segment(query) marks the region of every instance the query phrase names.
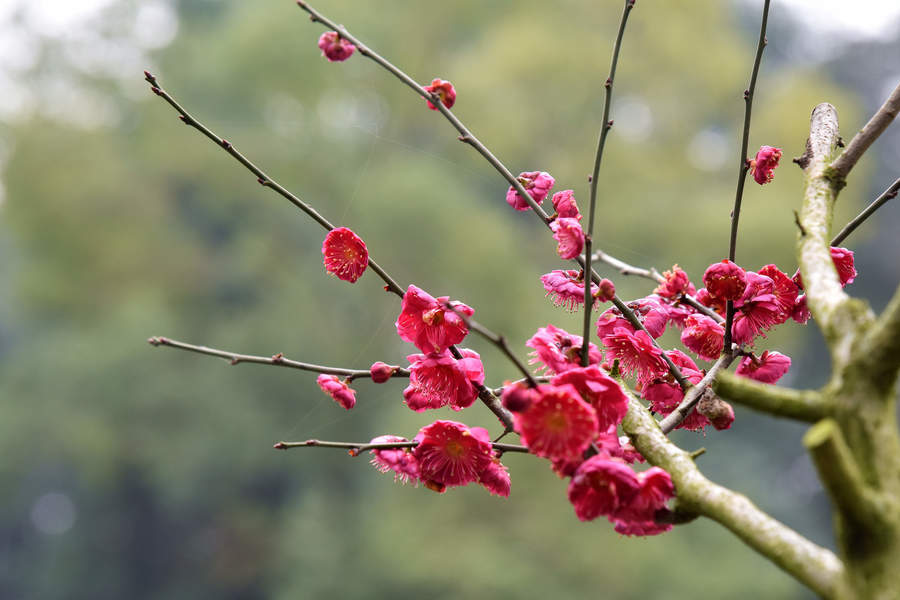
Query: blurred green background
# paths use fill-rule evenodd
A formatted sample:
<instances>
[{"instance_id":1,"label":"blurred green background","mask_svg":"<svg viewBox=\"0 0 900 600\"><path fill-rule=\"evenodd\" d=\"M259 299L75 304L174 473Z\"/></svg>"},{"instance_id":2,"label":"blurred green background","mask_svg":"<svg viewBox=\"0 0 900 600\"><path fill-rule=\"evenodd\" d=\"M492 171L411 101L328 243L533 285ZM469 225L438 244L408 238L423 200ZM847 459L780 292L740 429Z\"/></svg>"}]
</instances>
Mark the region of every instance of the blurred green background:
<instances>
[{"instance_id":1,"label":"blurred green background","mask_svg":"<svg viewBox=\"0 0 900 600\"><path fill-rule=\"evenodd\" d=\"M498 429L494 417L479 404L463 413L414 414L402 404L403 382L358 382L358 407L347 413L318 390L314 374L223 361L146 345L153 334L233 350L361 369L378 360L401 365L413 349L393 335L399 303L371 272L352 286L324 274L320 251L324 231L193 130L147 90L141 71L148 67L187 109L333 222L351 227L366 240L371 253L398 281L467 302L484 325L506 334L524 357L524 340L548 322L577 332L581 318L552 307L536 278L560 264L551 237L530 214L513 212L503 201L506 185L423 101L358 53L345 63L328 64L315 45L320 32L292 2L111 1L69 26L22 2L4 10L0 113L0 490L0 598L152 599L567 597L642 598L808 598L794 582L711 522L697 522L653 539L620 538L607 522L579 523L565 497L566 486L542 461L514 454L504 459L512 474L512 496L502 501L473 486L437 495L427 489L396 485L358 458L323 449L275 452L272 442L313 438L360 441L385 433L410 436L437 417ZM662 269L677 261L697 282L705 266L725 255L746 83L755 46L758 6L705 0L686 3L640 0L630 20L616 83L612 130L601 174L597 246L625 260ZM449 78L460 93L454 111L513 171L546 170L585 204L619 2L448 2L321 0L314 5L420 81ZM826 99L838 107L846 133L861 126L897 67L871 56L898 56L897 39L848 42L827 56L810 55L810 37L775 1L749 144L782 146L785 158L771 185L747 184L737 261L751 269L773 261L790 273L801 178L789 158L801 154L811 107ZM799 441L803 428L738 409L732 431L675 436L686 448L709 448L699 464L710 477L737 489L821 544L832 543L827 505ZM881 307L897 280L896 211L891 207L851 238L861 275L851 290ZM857 168L836 209L839 226L897 176L900 142L895 128ZM815 328L788 324L761 345L787 352L796 362L785 384L808 388L823 383L828 368ZM516 375L492 346L469 339L485 360L489 385ZM649 293L649 283L606 272L626 299Z\"/></svg>"}]
</instances>

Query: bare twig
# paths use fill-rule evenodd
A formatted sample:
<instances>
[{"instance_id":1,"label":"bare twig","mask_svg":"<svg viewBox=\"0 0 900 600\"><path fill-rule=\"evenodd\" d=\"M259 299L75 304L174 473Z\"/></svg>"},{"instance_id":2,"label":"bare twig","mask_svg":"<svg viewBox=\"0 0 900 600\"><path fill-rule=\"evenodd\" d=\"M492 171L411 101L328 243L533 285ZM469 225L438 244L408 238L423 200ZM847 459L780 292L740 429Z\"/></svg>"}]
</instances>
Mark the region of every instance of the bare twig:
<instances>
[{"instance_id":1,"label":"bare twig","mask_svg":"<svg viewBox=\"0 0 900 600\"><path fill-rule=\"evenodd\" d=\"M605 98L600 131L593 169L590 182L590 192L588 226L585 236L585 257L584 268L585 272L591 272L591 253L595 219L598 178L607 135L613 124L610 115L611 101L616 68L626 24L629 15L634 6L635 0L625 0L624 7L613 51L610 67L609 75L605 82ZM594 304L591 291L592 280L588 277L584 277L584 295L583 342L581 354L581 365L587 367L589 363L589 346L588 341L590 333L592 308Z\"/></svg>"},{"instance_id":2,"label":"bare twig","mask_svg":"<svg viewBox=\"0 0 900 600\"><path fill-rule=\"evenodd\" d=\"M765 0L763 10L757 48L748 88L744 91L745 111L739 162L739 171L734 205L731 216L731 227L729 249L729 258L733 263L735 260L738 228L743 191L749 166L747 153L753 100L758 73L764 48L767 44L766 31L770 0ZM724 352L730 352L731 348L732 332L731 332L735 309L733 301L729 300L726 304L726 314L724 340Z\"/></svg>"},{"instance_id":3,"label":"bare twig","mask_svg":"<svg viewBox=\"0 0 900 600\"><path fill-rule=\"evenodd\" d=\"M144 71L145 79L151 86L151 90L158 96L162 98L178 112L182 122L196 129L224 150L257 177L257 181L264 186L272 189L285 198L309 216L327 230L331 230L335 228L331 223L298 197L279 184L237 150L229 141L217 135L190 114L166 91L159 84L157 78L147 71ZM369 257L368 264L386 284L386 289L403 298L404 290L390 277L384 269Z\"/></svg>"},{"instance_id":4,"label":"bare twig","mask_svg":"<svg viewBox=\"0 0 900 600\"><path fill-rule=\"evenodd\" d=\"M726 369L734 359L736 355L732 353L725 353L720 356L707 373L696 386L690 387L686 392L682 401L676 409L659 422L660 428L664 434L668 434L686 419L700 400L704 391L715 378L719 371Z\"/></svg>"},{"instance_id":5,"label":"bare twig","mask_svg":"<svg viewBox=\"0 0 900 600\"><path fill-rule=\"evenodd\" d=\"M841 154L831 165L832 174L843 181L857 162L868 148L883 132L891 123L900 111L900 84L898 84L889 97L867 123L852 139Z\"/></svg>"},{"instance_id":6,"label":"bare twig","mask_svg":"<svg viewBox=\"0 0 900 600\"><path fill-rule=\"evenodd\" d=\"M830 246L837 246L876 211L880 207L890 200L896 197L900 188L900 179L897 179L875 200L871 203L856 217L847 224L830 242Z\"/></svg>"},{"instance_id":7,"label":"bare twig","mask_svg":"<svg viewBox=\"0 0 900 600\"><path fill-rule=\"evenodd\" d=\"M284 450L307 447L339 448L348 449L351 455L356 456L365 451L404 448L414 448L420 443L416 441L371 443L339 442L312 439L301 442L288 442L280 441L273 445L273 449ZM492 442L493 449L502 452L508 452L529 453L528 447L520 445Z\"/></svg>"},{"instance_id":8,"label":"bare twig","mask_svg":"<svg viewBox=\"0 0 900 600\"><path fill-rule=\"evenodd\" d=\"M218 357L226 360L232 365L247 363L260 364L291 368L306 371L336 375L348 378L351 380L361 378L371 378L370 370L358 370L323 366L314 364L301 362L285 358L281 352L270 357L242 354L209 347L190 344L160 336L149 338L147 342L156 347L160 346L169 347L206 355ZM390 377L409 377L409 370L398 367Z\"/></svg>"}]
</instances>

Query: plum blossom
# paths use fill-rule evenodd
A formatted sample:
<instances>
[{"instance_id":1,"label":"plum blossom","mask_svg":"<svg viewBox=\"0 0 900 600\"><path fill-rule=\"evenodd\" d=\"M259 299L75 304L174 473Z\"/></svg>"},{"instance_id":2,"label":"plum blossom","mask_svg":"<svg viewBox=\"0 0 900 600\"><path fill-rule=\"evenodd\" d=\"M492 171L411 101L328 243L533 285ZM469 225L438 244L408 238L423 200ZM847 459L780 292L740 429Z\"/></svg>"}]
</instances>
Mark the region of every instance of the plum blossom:
<instances>
[{"instance_id":1,"label":"plum blossom","mask_svg":"<svg viewBox=\"0 0 900 600\"><path fill-rule=\"evenodd\" d=\"M723 300L738 300L742 295L747 284L745 271L739 266L727 259L723 259L721 262L710 265L704 274L703 281L709 294Z\"/></svg>"},{"instance_id":2,"label":"plum blossom","mask_svg":"<svg viewBox=\"0 0 900 600\"><path fill-rule=\"evenodd\" d=\"M511 484L509 472L505 466L500 462L500 458L495 454L492 460L479 476L479 483L493 495L504 497L508 497L510 492Z\"/></svg>"},{"instance_id":3,"label":"plum blossom","mask_svg":"<svg viewBox=\"0 0 900 600\"><path fill-rule=\"evenodd\" d=\"M572 190L564 190L554 194L551 199L554 207L559 218L573 218L581 222L582 216L580 213Z\"/></svg>"},{"instance_id":4,"label":"plum blossom","mask_svg":"<svg viewBox=\"0 0 900 600\"><path fill-rule=\"evenodd\" d=\"M360 278L368 265L368 253L365 243L351 229L344 227L338 227L329 231L322 244L322 252L326 269L330 273L342 280L353 283Z\"/></svg>"},{"instance_id":5,"label":"plum blossom","mask_svg":"<svg viewBox=\"0 0 900 600\"><path fill-rule=\"evenodd\" d=\"M383 383L389 380L400 367L389 365L383 362L379 361L374 363L370 368L370 374L374 383Z\"/></svg>"},{"instance_id":6,"label":"plum blossom","mask_svg":"<svg viewBox=\"0 0 900 600\"><path fill-rule=\"evenodd\" d=\"M594 408L597 414L599 431L605 431L619 424L627 413L628 405L628 399L617 382L598 367L593 365L587 367L572 369L554 377L550 382L554 385L570 384L578 391L582 398Z\"/></svg>"},{"instance_id":7,"label":"plum blossom","mask_svg":"<svg viewBox=\"0 0 900 600\"><path fill-rule=\"evenodd\" d=\"M337 376L323 373L317 377L317 383L321 389L340 405L348 411L355 406L356 401L355 394L356 392Z\"/></svg>"},{"instance_id":8,"label":"plum blossom","mask_svg":"<svg viewBox=\"0 0 900 600\"><path fill-rule=\"evenodd\" d=\"M485 469L489 468L494 458L489 436L485 429L477 427L470 428L461 423L447 420L438 420L420 430L415 439L419 442L413 452L418 463L420 479L431 489L442 491L447 487L460 486L479 481Z\"/></svg>"},{"instance_id":9,"label":"plum blossom","mask_svg":"<svg viewBox=\"0 0 900 600\"><path fill-rule=\"evenodd\" d=\"M482 384L484 380L484 369L478 353L467 349L459 349L463 358L458 360L447 350L427 355L414 354L407 357L410 362L410 383L403 393L405 402L410 409L419 412L448 405L456 412L472 405L477 397L476 385Z\"/></svg>"},{"instance_id":10,"label":"plum blossom","mask_svg":"<svg viewBox=\"0 0 900 600\"><path fill-rule=\"evenodd\" d=\"M336 31L330 31L322 34L319 39L318 46L322 51L323 55L331 62L340 62L345 60L353 54L356 48L350 41L341 37Z\"/></svg>"},{"instance_id":11,"label":"plum blossom","mask_svg":"<svg viewBox=\"0 0 900 600\"><path fill-rule=\"evenodd\" d=\"M634 332L618 326L612 334L602 339L603 344L607 349L607 359L619 359L622 372L626 374L636 374L639 381L647 381L663 375L667 370L667 364L662 357L663 351L653 344L652 338L644 331L640 330Z\"/></svg>"},{"instance_id":12,"label":"plum blossom","mask_svg":"<svg viewBox=\"0 0 900 600\"><path fill-rule=\"evenodd\" d=\"M558 241L557 253L561 258L566 260L573 259L579 256L584 248L585 238L584 233L579 222L573 218L558 218L551 223L550 227L553 232L553 237Z\"/></svg>"},{"instance_id":13,"label":"plum blossom","mask_svg":"<svg viewBox=\"0 0 900 600\"><path fill-rule=\"evenodd\" d=\"M671 270L667 270L663 272L664 282L659 285L654 291L654 293L669 300L676 300L683 294L693 295L696 291L693 285L690 281L685 271L684 272L676 263Z\"/></svg>"},{"instance_id":14,"label":"plum blossom","mask_svg":"<svg viewBox=\"0 0 900 600\"><path fill-rule=\"evenodd\" d=\"M546 291L546 295L550 297L556 306L563 306L569 311L573 311L579 306L584 304L584 282L582 270L554 270L549 273L542 275L540 279ZM596 284L592 284L591 289L592 295L596 296L601 291Z\"/></svg>"},{"instance_id":15,"label":"plum blossom","mask_svg":"<svg viewBox=\"0 0 900 600\"><path fill-rule=\"evenodd\" d=\"M538 385L538 395L531 403L527 410L513 414L516 431L520 434L522 442L535 455L551 459L570 458L580 456L588 447L598 432L598 421L595 409L582 399L575 387L569 384L561 385Z\"/></svg>"},{"instance_id":16,"label":"plum blossom","mask_svg":"<svg viewBox=\"0 0 900 600\"><path fill-rule=\"evenodd\" d=\"M742 359L735 371L736 375L746 377L764 383L773 384L779 380L790 369L791 361L789 357L778 352L765 350L759 358L754 355L747 356Z\"/></svg>"},{"instance_id":17,"label":"plum blossom","mask_svg":"<svg viewBox=\"0 0 900 600\"><path fill-rule=\"evenodd\" d=\"M375 449L370 452L374 455L370 463L383 473L394 471L394 480L405 484L410 481L418 482L419 478L418 464L411 448L395 448L391 449ZM371 444L408 442L407 438L391 435L383 435L372 439Z\"/></svg>"},{"instance_id":18,"label":"plum blossom","mask_svg":"<svg viewBox=\"0 0 900 600\"><path fill-rule=\"evenodd\" d=\"M517 178L522 185L531 197L537 204L541 204L548 194L556 180L548 173L544 172L522 172ZM510 186L507 192L506 198L506 202L516 210L521 211L529 210L531 208L525 199L520 196L514 187Z\"/></svg>"},{"instance_id":19,"label":"plum blossom","mask_svg":"<svg viewBox=\"0 0 900 600\"><path fill-rule=\"evenodd\" d=\"M773 171L777 167L782 154L781 149L764 145L760 148L755 158L749 161L750 167L752 171L754 179L758 184L762 185L772 181L774 175Z\"/></svg>"},{"instance_id":20,"label":"plum blossom","mask_svg":"<svg viewBox=\"0 0 900 600\"><path fill-rule=\"evenodd\" d=\"M686 318L684 329L681 335L681 342L702 359L710 361L715 360L721 353L724 346L724 327L706 315L698 314L692 314Z\"/></svg>"},{"instance_id":21,"label":"plum blossom","mask_svg":"<svg viewBox=\"0 0 900 600\"><path fill-rule=\"evenodd\" d=\"M422 353L439 353L451 346L462 341L468 333L468 327L460 315L446 307L449 297L440 297L436 299L414 285L410 285L402 300L401 311L396 324L398 334L403 340L413 343ZM452 305L456 311L468 317L474 314L474 310L465 304L456 302Z\"/></svg>"},{"instance_id":22,"label":"plum blossom","mask_svg":"<svg viewBox=\"0 0 900 600\"><path fill-rule=\"evenodd\" d=\"M854 254L851 250L841 247L830 247L831 256L839 277L842 287L852 283L855 279L858 273L854 266ZM804 289L802 278L798 271L794 276L793 280L800 289Z\"/></svg>"},{"instance_id":23,"label":"plum blossom","mask_svg":"<svg viewBox=\"0 0 900 600\"><path fill-rule=\"evenodd\" d=\"M580 367L580 354L584 341L581 336L574 335L548 324L546 328L539 328L535 335L524 344L532 349L530 364L540 363L542 365L537 371L545 370L550 375L561 373L571 369ZM601 354L598 348L593 344L589 342L589 364L598 364L601 359Z\"/></svg>"},{"instance_id":24,"label":"plum blossom","mask_svg":"<svg viewBox=\"0 0 900 600\"><path fill-rule=\"evenodd\" d=\"M651 410L665 416L669 414L676 409L684 398L684 392L670 373L652 380L642 388L642 397L649 402ZM703 377L703 373L696 365L692 359L679 350L671 350L666 353L674 364L679 368L690 383L695 385L699 383ZM710 424L706 417L694 411L676 427L692 431L698 431Z\"/></svg>"},{"instance_id":25,"label":"plum blossom","mask_svg":"<svg viewBox=\"0 0 900 600\"><path fill-rule=\"evenodd\" d=\"M771 278L750 271L746 273L747 284L742 297L735 304L736 311L732 329L732 338L736 344L744 344L752 342L754 338L775 325L782 322L782 316L786 319L775 293L775 285Z\"/></svg>"},{"instance_id":26,"label":"plum blossom","mask_svg":"<svg viewBox=\"0 0 900 600\"><path fill-rule=\"evenodd\" d=\"M590 457L578 467L568 487L568 498L574 507L576 515L581 521L589 521L603 515L611 516L630 504L641 489L641 483L632 469L620 459L610 457L602 453Z\"/></svg>"},{"instance_id":27,"label":"plum blossom","mask_svg":"<svg viewBox=\"0 0 900 600\"><path fill-rule=\"evenodd\" d=\"M435 78L430 85L424 86L424 89L431 94L437 94L442 104L449 109L454 105L456 98L456 91L452 84L448 81L437 78ZM428 107L432 110L437 110L437 108L432 102L427 100Z\"/></svg>"},{"instance_id":28,"label":"plum blossom","mask_svg":"<svg viewBox=\"0 0 900 600\"><path fill-rule=\"evenodd\" d=\"M674 485L668 472L658 467L652 467L637 475L639 486L638 492L632 497L630 501L612 514L609 519L616 524L615 530L619 533L625 535L655 535L666 532L672 528L672 524L662 523L657 523L655 519L657 513L665 510L665 503L675 495Z\"/></svg>"}]
</instances>

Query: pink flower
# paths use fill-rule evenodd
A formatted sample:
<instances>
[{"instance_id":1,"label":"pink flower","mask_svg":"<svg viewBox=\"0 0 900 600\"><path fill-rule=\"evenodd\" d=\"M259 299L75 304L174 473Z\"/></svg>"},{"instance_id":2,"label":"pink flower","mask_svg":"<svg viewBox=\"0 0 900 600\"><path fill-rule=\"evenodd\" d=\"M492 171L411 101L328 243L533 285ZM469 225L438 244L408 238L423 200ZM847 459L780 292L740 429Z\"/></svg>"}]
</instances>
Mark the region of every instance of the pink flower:
<instances>
[{"instance_id":1,"label":"pink flower","mask_svg":"<svg viewBox=\"0 0 900 600\"><path fill-rule=\"evenodd\" d=\"M383 383L389 380L400 367L388 365L383 362L379 361L374 363L370 368L370 374L374 383Z\"/></svg>"},{"instance_id":2,"label":"pink flower","mask_svg":"<svg viewBox=\"0 0 900 600\"><path fill-rule=\"evenodd\" d=\"M323 33L320 37L318 42L318 46L322 51L323 55L331 62L338 62L343 61L350 57L355 51L355 46L347 40L341 37L337 32L332 31Z\"/></svg>"},{"instance_id":3,"label":"pink flower","mask_svg":"<svg viewBox=\"0 0 900 600\"><path fill-rule=\"evenodd\" d=\"M458 411L472 405L477 397L477 391L474 384L482 384L484 380L484 371L480 356L472 350L460 349L463 358L457 361L448 350L428 355L414 354L407 357L410 362L410 383L403 393L405 402L410 409L419 412L429 409L435 409L449 404L453 410Z\"/></svg>"},{"instance_id":4,"label":"pink flower","mask_svg":"<svg viewBox=\"0 0 900 600\"><path fill-rule=\"evenodd\" d=\"M580 213L576 202L572 190L565 190L556 193L552 197L552 202L559 218L573 218L579 221L583 218Z\"/></svg>"},{"instance_id":5,"label":"pink flower","mask_svg":"<svg viewBox=\"0 0 900 600\"><path fill-rule=\"evenodd\" d=\"M394 449L380 449L372 450L373 457L370 463L383 473L393 471L395 480L405 484L411 480L417 482L419 478L418 464L410 448L398 448ZM408 442L407 438L391 435L383 435L372 439L370 444Z\"/></svg>"},{"instance_id":6,"label":"pink flower","mask_svg":"<svg viewBox=\"0 0 900 600\"><path fill-rule=\"evenodd\" d=\"M340 405L347 410L353 408L356 402L355 394L355 390L351 389L348 384L335 375L321 374L317 378L317 383L321 389Z\"/></svg>"},{"instance_id":7,"label":"pink flower","mask_svg":"<svg viewBox=\"0 0 900 600\"><path fill-rule=\"evenodd\" d=\"M761 146L755 158L750 160L750 167L753 173L753 177L758 184L762 185L772 181L774 175L773 171L777 167L783 152L777 148L765 145Z\"/></svg>"},{"instance_id":8,"label":"pink flower","mask_svg":"<svg viewBox=\"0 0 900 600\"><path fill-rule=\"evenodd\" d=\"M640 299L631 302L627 305L640 317L642 323L650 335L654 338L658 338L664 333L669 317L669 307L661 301L660 297L654 295L650 295Z\"/></svg>"},{"instance_id":9,"label":"pink flower","mask_svg":"<svg viewBox=\"0 0 900 600\"><path fill-rule=\"evenodd\" d=\"M438 95L442 104L449 109L454 105L456 98L456 91L452 84L448 81L437 78L432 81L431 85L423 87L429 93ZM427 101L428 107L432 110L437 110L437 108L431 101Z\"/></svg>"},{"instance_id":10,"label":"pink flower","mask_svg":"<svg viewBox=\"0 0 900 600\"><path fill-rule=\"evenodd\" d=\"M598 432L598 422L596 412L590 404L582 400L577 390L570 384L538 386L539 395L524 412L513 413L515 428L520 434L522 443L535 455L551 459L576 457L582 455Z\"/></svg>"},{"instance_id":11,"label":"pink flower","mask_svg":"<svg viewBox=\"0 0 900 600\"><path fill-rule=\"evenodd\" d=\"M554 385L572 384L581 396L586 401L594 408L597 414L599 431L605 431L619 424L627 413L628 405L628 399L617 382L595 365L587 367L572 369L554 377L550 382Z\"/></svg>"},{"instance_id":12,"label":"pink flower","mask_svg":"<svg viewBox=\"0 0 900 600\"><path fill-rule=\"evenodd\" d=\"M754 355L744 357L739 364L735 372L736 375L743 376L764 383L773 384L779 380L783 375L787 373L791 365L791 358L778 352L771 352L767 350L758 358Z\"/></svg>"},{"instance_id":13,"label":"pink flower","mask_svg":"<svg viewBox=\"0 0 900 600\"><path fill-rule=\"evenodd\" d=\"M613 282L608 279L602 278L597 286L598 288L597 292L592 293L595 299L601 302L611 301L616 296L616 291Z\"/></svg>"},{"instance_id":14,"label":"pink flower","mask_svg":"<svg viewBox=\"0 0 900 600\"><path fill-rule=\"evenodd\" d=\"M352 231L345 227L340 227L330 230L322 243L322 252L326 269L330 273L337 276L341 280L353 283L362 275L368 264L368 253L365 243Z\"/></svg>"},{"instance_id":15,"label":"pink flower","mask_svg":"<svg viewBox=\"0 0 900 600\"><path fill-rule=\"evenodd\" d=\"M663 275L665 282L660 284L654 291L654 293L664 298L671 300L676 300L683 294L693 295L696 290L689 280L687 274L676 263L671 270L664 271Z\"/></svg>"},{"instance_id":16,"label":"pink flower","mask_svg":"<svg viewBox=\"0 0 900 600\"><path fill-rule=\"evenodd\" d=\"M644 457L632 446L628 436L617 437L616 426L611 426L608 430L600 433L594 441L594 446L601 452L615 458L619 458L630 464L637 462L645 462Z\"/></svg>"},{"instance_id":17,"label":"pink flower","mask_svg":"<svg viewBox=\"0 0 900 600\"><path fill-rule=\"evenodd\" d=\"M726 301L709 293L706 288L702 288L695 294L695 299L702 304L712 309L720 315L724 317L726 313Z\"/></svg>"},{"instance_id":18,"label":"pink flower","mask_svg":"<svg viewBox=\"0 0 900 600\"><path fill-rule=\"evenodd\" d=\"M785 322L790 318L799 292L799 288L786 274L781 271L773 264L769 264L758 270L758 274L772 279L774 286L773 293L781 311L778 318L777 325Z\"/></svg>"},{"instance_id":19,"label":"pink flower","mask_svg":"<svg viewBox=\"0 0 900 600\"><path fill-rule=\"evenodd\" d=\"M555 182L554 178L549 174L545 172L522 172L517 178L518 180L536 203L541 204L548 194ZM507 192L506 199L507 203L516 210L521 211L529 210L531 208L525 199L520 196L514 187L510 186Z\"/></svg>"},{"instance_id":20,"label":"pink flower","mask_svg":"<svg viewBox=\"0 0 900 600\"><path fill-rule=\"evenodd\" d=\"M470 428L461 423L445 420L438 420L420 430L416 438L419 443L413 452L419 466L420 478L433 489L440 491L447 486L459 486L478 481L483 473L490 465L494 458L490 441L485 438L487 432L481 428Z\"/></svg>"},{"instance_id":21,"label":"pink flower","mask_svg":"<svg viewBox=\"0 0 900 600\"><path fill-rule=\"evenodd\" d=\"M669 373L665 376L655 379L643 388L642 395L650 404L651 410L662 415L667 416L678 407L684 397L684 392ZM703 373L688 356L677 350L666 352L671 360L678 366L689 382L695 385L702 379ZM710 424L706 417L694 411L676 428L694 431L698 431Z\"/></svg>"},{"instance_id":22,"label":"pink flower","mask_svg":"<svg viewBox=\"0 0 900 600\"><path fill-rule=\"evenodd\" d=\"M656 535L670 530L673 525L656 523L655 517L658 512L664 511L666 502L675 495L674 486L668 473L659 467L652 467L637 475L639 486L638 492L632 496L631 500L610 516L610 520L616 524L615 530L619 533L625 535Z\"/></svg>"},{"instance_id":23,"label":"pink flower","mask_svg":"<svg viewBox=\"0 0 900 600\"><path fill-rule=\"evenodd\" d=\"M703 281L709 294L723 300L736 300L741 298L747 283L745 271L739 266L727 259L723 259L721 262L710 265L704 274Z\"/></svg>"},{"instance_id":24,"label":"pink flower","mask_svg":"<svg viewBox=\"0 0 900 600\"><path fill-rule=\"evenodd\" d=\"M839 276L842 287L852 283L858 274L854 266L854 255L853 251L840 247L830 247L831 255Z\"/></svg>"},{"instance_id":25,"label":"pink flower","mask_svg":"<svg viewBox=\"0 0 900 600\"><path fill-rule=\"evenodd\" d=\"M724 346L724 327L716 322L711 318L701 314L691 314L685 321L685 327L681 335L681 342L689 349L695 353L702 359L710 361L716 360L721 353Z\"/></svg>"},{"instance_id":26,"label":"pink flower","mask_svg":"<svg viewBox=\"0 0 900 600\"><path fill-rule=\"evenodd\" d=\"M778 323L783 315L781 307L775 294L775 285L771 278L750 271L746 273L747 285L741 299L735 302L736 313L732 329L732 338L735 343L743 344L752 342L754 338Z\"/></svg>"},{"instance_id":27,"label":"pink flower","mask_svg":"<svg viewBox=\"0 0 900 600\"><path fill-rule=\"evenodd\" d=\"M501 394L501 400L504 407L511 412L523 412L527 410L535 399L540 395L536 388L531 388L523 383L508 383Z\"/></svg>"},{"instance_id":28,"label":"pink flower","mask_svg":"<svg viewBox=\"0 0 900 600\"><path fill-rule=\"evenodd\" d=\"M621 328L634 332L634 328L631 324L616 307L612 307L601 313L596 324L597 330L597 336L602 340L609 336L613 335L616 329Z\"/></svg>"},{"instance_id":29,"label":"pink flower","mask_svg":"<svg viewBox=\"0 0 900 600\"><path fill-rule=\"evenodd\" d=\"M502 497L508 497L510 492L511 485L510 476L505 466L501 463L499 458L495 455L493 459L482 472L479 479L479 483L487 489L492 495L496 495Z\"/></svg>"},{"instance_id":30,"label":"pink flower","mask_svg":"<svg viewBox=\"0 0 900 600\"><path fill-rule=\"evenodd\" d=\"M810 312L808 308L806 295L804 294L798 296L792 309L791 318L798 323L803 324L807 323L811 316Z\"/></svg>"},{"instance_id":31,"label":"pink flower","mask_svg":"<svg viewBox=\"0 0 900 600\"><path fill-rule=\"evenodd\" d=\"M580 367L580 354L584 340L579 336L573 335L561 329L548 324L546 328L539 328L535 335L526 342L526 346L534 349L530 363L542 363L543 367L539 368L538 372L545 369L547 374L557 374L571 369ZM601 359L600 350L593 344L589 342L589 364L598 364Z\"/></svg>"},{"instance_id":32,"label":"pink flower","mask_svg":"<svg viewBox=\"0 0 900 600\"><path fill-rule=\"evenodd\" d=\"M613 334L602 339L603 343L607 350L607 359L619 359L622 373L629 374L636 374L639 381L649 381L666 373L668 368L666 363L662 357L663 351L654 345L652 340L646 332L640 330L633 332L624 328L616 328Z\"/></svg>"},{"instance_id":33,"label":"pink flower","mask_svg":"<svg viewBox=\"0 0 900 600\"><path fill-rule=\"evenodd\" d=\"M584 282L582 270L554 270L540 277L547 296L550 296L556 306L562 306L572 312L579 306L584 304ZM593 296L600 291L596 285L592 284L591 289Z\"/></svg>"},{"instance_id":34,"label":"pink flower","mask_svg":"<svg viewBox=\"0 0 900 600\"><path fill-rule=\"evenodd\" d=\"M413 343L423 353L438 353L463 340L469 331L465 321L455 312L444 307L449 297L434 298L416 286L410 285L403 298L401 312L396 323L398 335L404 340ZM458 312L468 317L474 313L473 309L464 304L455 302L454 307Z\"/></svg>"},{"instance_id":35,"label":"pink flower","mask_svg":"<svg viewBox=\"0 0 900 600\"><path fill-rule=\"evenodd\" d=\"M568 488L568 498L574 507L576 515L581 521L590 521L602 515L610 516L630 504L641 489L641 484L633 471L621 460L598 453L582 463L573 476Z\"/></svg>"},{"instance_id":36,"label":"pink flower","mask_svg":"<svg viewBox=\"0 0 900 600\"><path fill-rule=\"evenodd\" d=\"M583 231L579 222L573 218L558 218L550 224L554 239L558 241L557 253L561 258L566 260L575 258L580 255L584 247L585 240Z\"/></svg>"}]
</instances>

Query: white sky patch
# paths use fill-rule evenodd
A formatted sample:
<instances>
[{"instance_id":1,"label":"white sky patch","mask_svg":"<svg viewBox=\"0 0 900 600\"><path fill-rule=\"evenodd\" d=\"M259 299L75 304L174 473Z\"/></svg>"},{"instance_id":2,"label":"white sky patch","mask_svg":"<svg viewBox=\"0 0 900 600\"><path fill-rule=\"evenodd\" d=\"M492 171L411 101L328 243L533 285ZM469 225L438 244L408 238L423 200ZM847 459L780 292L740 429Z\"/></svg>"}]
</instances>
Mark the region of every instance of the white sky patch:
<instances>
[{"instance_id":1,"label":"white sky patch","mask_svg":"<svg viewBox=\"0 0 900 600\"><path fill-rule=\"evenodd\" d=\"M896 27L900 14L900 2L896 0L776 0L770 10L778 10L780 5L786 8L799 23L819 33L834 33L843 34L855 39L872 38L889 39L898 35Z\"/></svg>"}]
</instances>

